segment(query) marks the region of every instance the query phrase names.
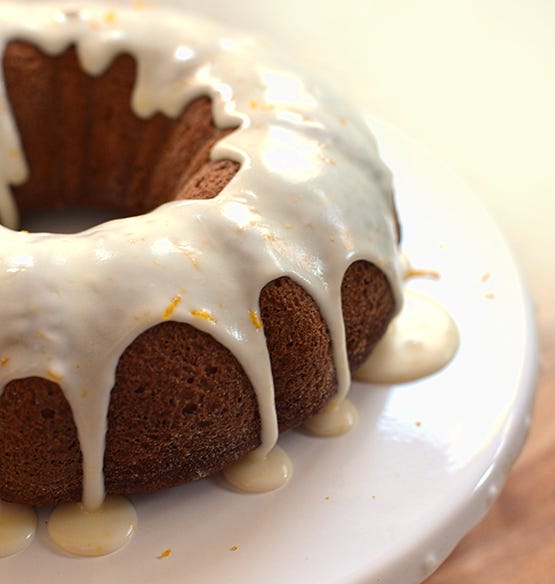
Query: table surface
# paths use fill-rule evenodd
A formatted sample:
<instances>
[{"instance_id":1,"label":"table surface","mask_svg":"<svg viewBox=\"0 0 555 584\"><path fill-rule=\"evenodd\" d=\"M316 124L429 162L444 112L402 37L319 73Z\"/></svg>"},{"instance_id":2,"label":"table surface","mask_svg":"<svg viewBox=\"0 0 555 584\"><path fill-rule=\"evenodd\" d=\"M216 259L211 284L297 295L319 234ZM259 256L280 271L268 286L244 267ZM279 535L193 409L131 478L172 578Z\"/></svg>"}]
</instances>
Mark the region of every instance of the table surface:
<instances>
[{"instance_id":1,"label":"table surface","mask_svg":"<svg viewBox=\"0 0 555 584\"><path fill-rule=\"evenodd\" d=\"M237 16L232 3L225 7L217 0L205 0L202 8L240 26L255 26L313 63L365 109L391 123L423 145L437 160L453 169L475 190L501 227L526 278L536 309L542 368L530 437L496 503L481 523L468 534L426 584L456 584L461 583L546 584L554 582L555 566L555 309L555 230L552 225L555 208L555 147L555 3L550 0L483 0L479 2L464 0L347 0L328 2L282 0L279 10L257 1L243 0L251 17Z\"/></svg>"}]
</instances>

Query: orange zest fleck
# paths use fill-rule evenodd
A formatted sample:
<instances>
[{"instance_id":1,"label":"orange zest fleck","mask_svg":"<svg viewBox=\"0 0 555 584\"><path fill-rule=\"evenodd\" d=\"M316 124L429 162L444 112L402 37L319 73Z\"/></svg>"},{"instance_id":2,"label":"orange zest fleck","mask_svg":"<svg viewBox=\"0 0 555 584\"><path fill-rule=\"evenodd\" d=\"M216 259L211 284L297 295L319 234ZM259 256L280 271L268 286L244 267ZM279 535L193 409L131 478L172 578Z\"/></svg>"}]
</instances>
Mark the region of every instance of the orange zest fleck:
<instances>
[{"instance_id":1,"label":"orange zest fleck","mask_svg":"<svg viewBox=\"0 0 555 584\"><path fill-rule=\"evenodd\" d=\"M47 373L48 378L53 381L56 382L57 382L61 381L62 377L51 370L48 370Z\"/></svg>"},{"instance_id":2,"label":"orange zest fleck","mask_svg":"<svg viewBox=\"0 0 555 584\"><path fill-rule=\"evenodd\" d=\"M441 277L440 273L437 270L427 269L409 268L404 276L406 280L413 278L431 278L429 279L439 280Z\"/></svg>"},{"instance_id":3,"label":"orange zest fleck","mask_svg":"<svg viewBox=\"0 0 555 584\"><path fill-rule=\"evenodd\" d=\"M9 362L10 361L9 357L5 357L0 360L0 366L6 366Z\"/></svg>"},{"instance_id":4,"label":"orange zest fleck","mask_svg":"<svg viewBox=\"0 0 555 584\"><path fill-rule=\"evenodd\" d=\"M238 550L238 546L236 545L234 545L230 547L230 551L236 551Z\"/></svg>"},{"instance_id":5,"label":"orange zest fleck","mask_svg":"<svg viewBox=\"0 0 555 584\"><path fill-rule=\"evenodd\" d=\"M178 304L180 303L182 299L180 295L178 295L173 298L168 306L162 315L163 319L168 319L173 313Z\"/></svg>"},{"instance_id":6,"label":"orange zest fleck","mask_svg":"<svg viewBox=\"0 0 555 584\"><path fill-rule=\"evenodd\" d=\"M255 100L251 100L250 104L250 108L253 109L257 109L265 111L270 111L274 109L274 106L270 104L260 104Z\"/></svg>"},{"instance_id":7,"label":"orange zest fleck","mask_svg":"<svg viewBox=\"0 0 555 584\"><path fill-rule=\"evenodd\" d=\"M195 255L193 251L183 246L179 246L180 251L190 260L193 266L197 271L201 271L200 269L198 257Z\"/></svg>"},{"instance_id":8,"label":"orange zest fleck","mask_svg":"<svg viewBox=\"0 0 555 584\"><path fill-rule=\"evenodd\" d=\"M259 330L263 328L263 326L262 322L260 318L256 312L250 309L249 313L251 321L256 329Z\"/></svg>"},{"instance_id":9,"label":"orange zest fleck","mask_svg":"<svg viewBox=\"0 0 555 584\"><path fill-rule=\"evenodd\" d=\"M173 551L169 548L165 550L158 556L158 559L163 559L169 557Z\"/></svg>"},{"instance_id":10,"label":"orange zest fleck","mask_svg":"<svg viewBox=\"0 0 555 584\"><path fill-rule=\"evenodd\" d=\"M196 317L201 318L207 321L215 324L216 320L212 314L208 311L203 309L199 309L195 310L191 310L191 315L195 316Z\"/></svg>"}]
</instances>

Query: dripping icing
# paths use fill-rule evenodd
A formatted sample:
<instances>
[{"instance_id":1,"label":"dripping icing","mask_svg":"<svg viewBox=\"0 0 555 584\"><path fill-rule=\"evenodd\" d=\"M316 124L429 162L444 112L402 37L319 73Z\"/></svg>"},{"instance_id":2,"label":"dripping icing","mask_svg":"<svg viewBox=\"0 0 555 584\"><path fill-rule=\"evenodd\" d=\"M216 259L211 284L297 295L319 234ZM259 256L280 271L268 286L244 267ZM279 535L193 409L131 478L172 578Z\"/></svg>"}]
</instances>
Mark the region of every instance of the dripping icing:
<instances>
[{"instance_id":1,"label":"dripping icing","mask_svg":"<svg viewBox=\"0 0 555 584\"><path fill-rule=\"evenodd\" d=\"M69 503L58 506L51 514L48 524L48 532L53 542L63 550L73 555L80 556L100 556L109 554L124 546L136 531L138 521L135 508L127 498L111 495L106 497L100 507L92 512L88 511L82 503Z\"/></svg>"},{"instance_id":2,"label":"dripping icing","mask_svg":"<svg viewBox=\"0 0 555 584\"><path fill-rule=\"evenodd\" d=\"M158 111L173 117L196 96L207 95L212 99L214 122L221 127L240 126L213 147L212 159L231 159L241 164L239 172L215 200L170 202L146 215L112 221L73 235L21 233L0 226L2 295L0 343L8 360L0 372L1 388L11 379L54 374L72 409L83 455L83 504L88 512L100 508L105 497L102 470L107 411L119 354L140 334L160 322L171 304L171 320L189 323L214 337L237 357L255 388L262 424L261 457L271 453L278 435L270 362L262 329L253 325L252 314L258 314L259 291L271 280L287 274L314 297L330 330L339 385L338 399L344 398L350 382L341 309L340 286L346 268L357 259L367 259L380 267L388 277L400 306L399 267L388 172L383 168L363 121L331 94L325 93L289 62L252 38L239 36L211 22L165 10L147 14L116 6L112 18L106 19L107 3L88 4L80 10L63 3L42 2L31 9L11 2L4 5L0 50L13 38L31 41L49 54L58 54L74 43L84 71L99 75L120 52L131 53L139 65L132 100L134 113L144 118ZM3 86L0 95L0 215L5 224L15 227L17 214L8 187L25 181L26 171L23 157L6 155L22 150ZM178 252L183 233L188 233L187 244L199 259L194 267ZM298 197L294 210L283 195L293 184ZM142 236L133 240L133 259L124 253L134 233ZM165 33L151 35L153 18ZM212 319L194 317L200 306ZM222 279L229 283L223 298L219 293ZM187 296L180 297L180 283L187 282ZM144 279L157 283L156 289L140 285ZM90 274L79 281L70 276L76 273Z\"/></svg>"},{"instance_id":3,"label":"dripping icing","mask_svg":"<svg viewBox=\"0 0 555 584\"><path fill-rule=\"evenodd\" d=\"M346 399L332 399L323 409L322 411L308 419L303 425L304 429L313 434L319 436L339 436L349 431L357 424L358 418L358 413L356 408L350 400Z\"/></svg>"},{"instance_id":4,"label":"dripping icing","mask_svg":"<svg viewBox=\"0 0 555 584\"><path fill-rule=\"evenodd\" d=\"M225 468L223 472L224 476L229 483L240 491L252 493L261 493L277 489L285 485L291 478L293 469L291 461L286 452L278 446L274 446L268 453L262 456L255 451L250 453L238 461Z\"/></svg>"},{"instance_id":5,"label":"dripping icing","mask_svg":"<svg viewBox=\"0 0 555 584\"><path fill-rule=\"evenodd\" d=\"M412 381L428 376L442 369L454 358L459 346L459 333L454 319L441 305L425 294L410 289L405 291L405 299L402 310L393 320L367 360L355 373L355 379L365 382L383 384L394 384Z\"/></svg>"}]
</instances>

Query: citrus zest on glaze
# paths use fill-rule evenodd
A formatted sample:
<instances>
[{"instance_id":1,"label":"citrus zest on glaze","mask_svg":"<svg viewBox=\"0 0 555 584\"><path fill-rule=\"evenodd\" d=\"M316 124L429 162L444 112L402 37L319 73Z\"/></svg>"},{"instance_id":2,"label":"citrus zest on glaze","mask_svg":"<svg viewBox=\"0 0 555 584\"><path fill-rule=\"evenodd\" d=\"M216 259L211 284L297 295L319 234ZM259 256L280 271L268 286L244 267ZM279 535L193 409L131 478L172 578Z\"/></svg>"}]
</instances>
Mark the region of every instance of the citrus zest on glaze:
<instances>
[{"instance_id":1,"label":"citrus zest on glaze","mask_svg":"<svg viewBox=\"0 0 555 584\"><path fill-rule=\"evenodd\" d=\"M262 322L260 318L256 312L250 309L249 313L252 323L257 330L259 330L263 328L263 326Z\"/></svg>"},{"instance_id":2,"label":"citrus zest on glaze","mask_svg":"<svg viewBox=\"0 0 555 584\"><path fill-rule=\"evenodd\" d=\"M211 323L215 324L216 320L214 316L208 311L203 309L197 309L195 310L191 310L191 315L197 318L199 318Z\"/></svg>"},{"instance_id":3,"label":"citrus zest on glaze","mask_svg":"<svg viewBox=\"0 0 555 584\"><path fill-rule=\"evenodd\" d=\"M173 313L179 303L181 302L182 298L179 294L172 299L172 300L164 312L162 316L163 319L169 319Z\"/></svg>"},{"instance_id":4,"label":"citrus zest on glaze","mask_svg":"<svg viewBox=\"0 0 555 584\"><path fill-rule=\"evenodd\" d=\"M57 383L61 381L63 378L63 376L59 374L58 374L53 371L49 369L46 373L48 378L49 379Z\"/></svg>"}]
</instances>

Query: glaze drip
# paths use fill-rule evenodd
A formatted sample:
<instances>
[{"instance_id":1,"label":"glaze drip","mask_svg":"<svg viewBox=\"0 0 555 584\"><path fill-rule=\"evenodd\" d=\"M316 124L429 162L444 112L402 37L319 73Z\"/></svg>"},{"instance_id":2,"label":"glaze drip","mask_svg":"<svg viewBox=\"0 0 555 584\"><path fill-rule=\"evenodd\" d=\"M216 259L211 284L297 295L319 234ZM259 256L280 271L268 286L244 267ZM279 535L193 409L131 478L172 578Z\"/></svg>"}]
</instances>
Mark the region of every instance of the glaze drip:
<instances>
[{"instance_id":1,"label":"glaze drip","mask_svg":"<svg viewBox=\"0 0 555 584\"><path fill-rule=\"evenodd\" d=\"M70 503L59 506L52 512L48 524L48 532L53 542L63 550L73 555L80 556L100 556L109 554L123 547L130 539L136 530L138 521L135 508L126 498L117 496L107 496L99 508L92 512L87 511L81 503Z\"/></svg>"},{"instance_id":2,"label":"glaze drip","mask_svg":"<svg viewBox=\"0 0 555 584\"><path fill-rule=\"evenodd\" d=\"M224 469L223 475L229 483L240 491L251 493L261 493L274 490L283 486L289 481L292 475L292 463L285 451L278 446L274 446L268 453L262 456L256 452L252 452L235 463L230 465Z\"/></svg>"},{"instance_id":3,"label":"glaze drip","mask_svg":"<svg viewBox=\"0 0 555 584\"><path fill-rule=\"evenodd\" d=\"M0 558L6 557L26 549L33 539L37 528L37 517L34 509L24 505L0 502Z\"/></svg>"},{"instance_id":4,"label":"glaze drip","mask_svg":"<svg viewBox=\"0 0 555 584\"><path fill-rule=\"evenodd\" d=\"M383 384L395 384L409 382L429 376L443 369L454 357L459 347L459 332L454 320L444 307L428 296L413 290L406 290L404 303L401 311L390 324L385 334L379 342L370 356L355 374L355 379L365 382Z\"/></svg>"},{"instance_id":5,"label":"glaze drip","mask_svg":"<svg viewBox=\"0 0 555 584\"><path fill-rule=\"evenodd\" d=\"M343 102L262 42L231 32L215 24L183 13L146 5L141 10L99 2L80 8L64 2L36 2L32 7L10 2L3 4L0 31L0 52L14 39L30 42L54 56L75 45L83 70L92 75L101 74L119 53L130 53L137 61L137 76L132 98L133 111L142 118L160 112L173 117L195 98L205 94L212 99L214 122L220 127L239 127L212 147L211 159L231 159L242 167L216 199L170 202L142 216L111 221L73 235L16 232L17 213L9 188L26 180L25 161L3 83L0 90L0 218L7 227L0 227L0 285L2 292L0 342L0 388L12 379L38 375L59 383L73 412L83 458L83 504L88 513L100 508L104 499L103 459L108 405L117 362L125 347L143 331L167 319L188 323L213 336L237 357L255 389L262 423L262 443L257 454L264 457L273 449L278 435L271 367L263 329L252 316L259 314L259 293L270 280L286 275L304 287L316 301L331 333L340 400L346 395L350 381L341 308L341 282L347 267L360 258L378 265L390 282L399 307L401 302L396 222L388 173L362 120ZM159 33L152 35L153 21Z\"/></svg>"}]
</instances>

